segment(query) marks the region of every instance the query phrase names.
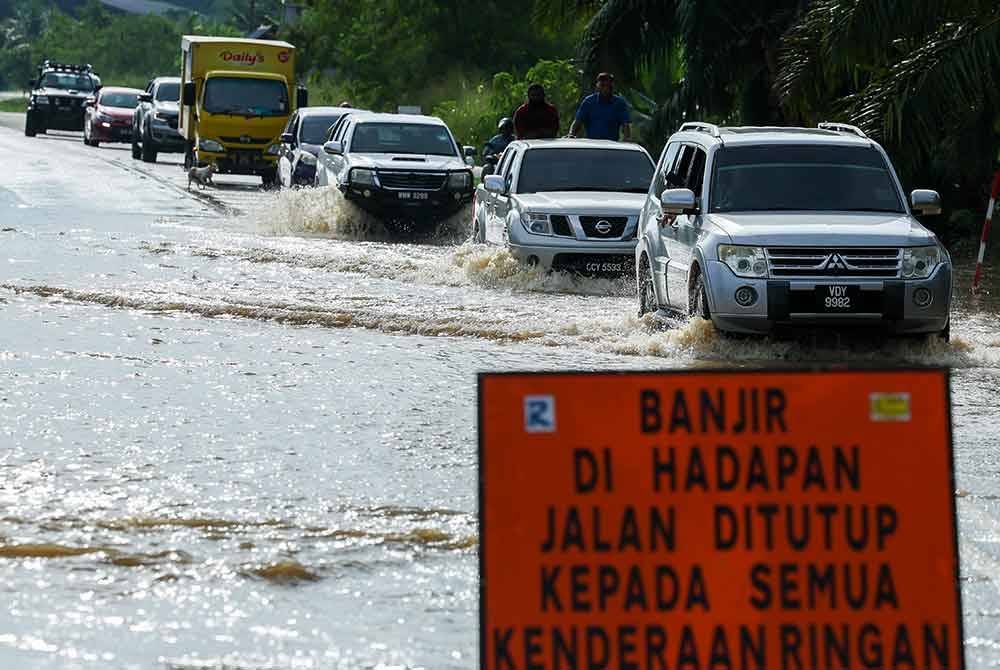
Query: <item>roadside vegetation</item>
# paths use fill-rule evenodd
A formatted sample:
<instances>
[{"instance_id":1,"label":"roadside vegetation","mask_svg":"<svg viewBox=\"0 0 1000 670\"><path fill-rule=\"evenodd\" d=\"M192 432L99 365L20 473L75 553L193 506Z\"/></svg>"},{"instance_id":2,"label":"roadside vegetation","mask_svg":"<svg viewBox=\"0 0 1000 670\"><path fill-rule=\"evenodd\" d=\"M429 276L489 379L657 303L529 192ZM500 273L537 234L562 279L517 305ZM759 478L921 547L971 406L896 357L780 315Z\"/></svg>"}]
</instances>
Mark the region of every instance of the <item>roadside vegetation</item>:
<instances>
[{"instance_id":1,"label":"roadside vegetation","mask_svg":"<svg viewBox=\"0 0 1000 670\"><path fill-rule=\"evenodd\" d=\"M616 72L619 89L631 102L640 140L655 154L671 131L686 119L732 124L812 124L826 119L856 124L888 147L908 186L923 185L940 190L951 209L981 210L988 178L997 165L1000 140L1000 7L994 0L740 0L513 0L470 3L459 0L310 0L296 23L278 26L278 36L295 43L313 104L351 103L355 106L384 111L411 104L444 117L463 143L479 145L494 133L498 119L512 114L530 81L542 81L560 110L565 132L577 104L599 70ZM282 22L278 0L177 0L175 4L192 9L165 16L135 16L111 12L95 0L0 0L0 89L21 89L44 57L92 63L106 83L143 85L151 75L177 71L181 34L244 34L258 24ZM955 223L974 222L979 216L955 214ZM946 236L967 231L939 225Z\"/></svg>"}]
</instances>

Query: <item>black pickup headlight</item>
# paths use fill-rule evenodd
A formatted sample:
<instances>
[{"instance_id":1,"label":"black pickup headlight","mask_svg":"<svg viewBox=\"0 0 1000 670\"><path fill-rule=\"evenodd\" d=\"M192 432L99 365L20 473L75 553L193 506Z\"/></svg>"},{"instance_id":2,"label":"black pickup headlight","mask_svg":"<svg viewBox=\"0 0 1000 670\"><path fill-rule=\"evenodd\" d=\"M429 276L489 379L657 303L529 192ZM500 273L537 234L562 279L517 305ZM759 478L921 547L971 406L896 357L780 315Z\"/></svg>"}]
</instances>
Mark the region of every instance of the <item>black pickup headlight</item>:
<instances>
[{"instance_id":1,"label":"black pickup headlight","mask_svg":"<svg viewBox=\"0 0 1000 670\"><path fill-rule=\"evenodd\" d=\"M467 190L471 188L472 184L472 171L464 170L462 171L449 173L447 187L452 190Z\"/></svg>"}]
</instances>

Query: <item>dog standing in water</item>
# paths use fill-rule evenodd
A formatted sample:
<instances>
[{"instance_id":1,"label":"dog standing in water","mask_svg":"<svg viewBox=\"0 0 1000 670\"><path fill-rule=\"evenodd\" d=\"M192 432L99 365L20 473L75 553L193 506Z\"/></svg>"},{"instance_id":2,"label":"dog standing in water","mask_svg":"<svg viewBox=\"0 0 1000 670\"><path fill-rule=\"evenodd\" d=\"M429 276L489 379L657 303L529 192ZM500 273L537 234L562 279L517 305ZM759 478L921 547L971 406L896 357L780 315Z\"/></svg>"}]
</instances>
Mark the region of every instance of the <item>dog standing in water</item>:
<instances>
[{"instance_id":1,"label":"dog standing in water","mask_svg":"<svg viewBox=\"0 0 1000 670\"><path fill-rule=\"evenodd\" d=\"M213 175L216 169L215 164L210 164L204 167L191 167L188 171L188 182L187 187L189 191L192 183L198 184L199 189L203 191L206 186L214 186Z\"/></svg>"}]
</instances>

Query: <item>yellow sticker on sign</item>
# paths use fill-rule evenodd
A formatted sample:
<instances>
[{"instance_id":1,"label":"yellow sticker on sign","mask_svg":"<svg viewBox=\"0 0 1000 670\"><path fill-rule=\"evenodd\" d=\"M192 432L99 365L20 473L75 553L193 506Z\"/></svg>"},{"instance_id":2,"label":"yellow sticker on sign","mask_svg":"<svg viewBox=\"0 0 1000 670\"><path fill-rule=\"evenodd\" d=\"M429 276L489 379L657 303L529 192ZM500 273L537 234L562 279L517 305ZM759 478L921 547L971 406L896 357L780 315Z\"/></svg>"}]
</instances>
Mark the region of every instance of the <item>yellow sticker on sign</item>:
<instances>
[{"instance_id":1,"label":"yellow sticker on sign","mask_svg":"<svg viewBox=\"0 0 1000 670\"><path fill-rule=\"evenodd\" d=\"M870 394L869 399L871 420L879 422L893 421L900 422L907 422L911 420L911 399L910 394L905 392L893 393L876 392Z\"/></svg>"}]
</instances>

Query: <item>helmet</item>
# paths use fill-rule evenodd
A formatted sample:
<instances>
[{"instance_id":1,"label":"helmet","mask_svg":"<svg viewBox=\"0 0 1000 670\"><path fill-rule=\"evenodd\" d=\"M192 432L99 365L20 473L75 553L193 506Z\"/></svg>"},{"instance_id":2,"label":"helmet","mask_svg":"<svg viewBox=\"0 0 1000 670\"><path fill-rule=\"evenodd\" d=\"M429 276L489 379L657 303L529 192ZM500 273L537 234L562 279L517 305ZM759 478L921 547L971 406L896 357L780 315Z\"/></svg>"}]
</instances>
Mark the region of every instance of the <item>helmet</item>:
<instances>
[{"instance_id":1,"label":"helmet","mask_svg":"<svg viewBox=\"0 0 1000 670\"><path fill-rule=\"evenodd\" d=\"M499 131L513 131L514 125L512 119L508 117L503 117L499 122L497 127Z\"/></svg>"}]
</instances>

